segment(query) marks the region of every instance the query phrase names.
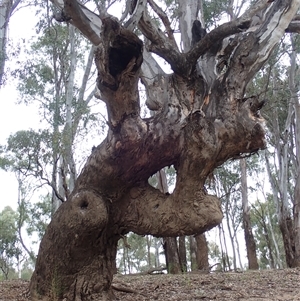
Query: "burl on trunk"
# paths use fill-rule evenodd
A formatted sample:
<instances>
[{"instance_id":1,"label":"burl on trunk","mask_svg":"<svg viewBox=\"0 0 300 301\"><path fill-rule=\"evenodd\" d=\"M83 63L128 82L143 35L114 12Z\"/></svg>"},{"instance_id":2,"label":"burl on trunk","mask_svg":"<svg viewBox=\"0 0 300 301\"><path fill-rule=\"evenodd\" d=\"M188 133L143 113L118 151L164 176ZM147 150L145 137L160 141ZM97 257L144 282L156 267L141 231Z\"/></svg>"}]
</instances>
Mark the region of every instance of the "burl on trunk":
<instances>
[{"instance_id":1,"label":"burl on trunk","mask_svg":"<svg viewBox=\"0 0 300 301\"><path fill-rule=\"evenodd\" d=\"M263 103L255 96L244 98L246 85L266 60L274 46L284 32L283 20L290 22L293 10L298 4L294 0L291 8L279 0L269 13L268 23L256 30L245 33L251 24L251 16L249 12L236 20L219 27L209 33L186 53L181 53L170 30L167 34L160 31L144 10L137 9L134 20L145 37L147 46L129 29L121 26L118 21L106 15L98 16L74 1L55 1L74 26L78 27L96 46L95 61L98 71L97 85L101 99L107 104L109 129L106 139L92 152L78 178L74 190L67 201L56 212L41 243L34 274L31 280L30 289L33 300L108 300L112 298L111 283L116 269L115 262L118 239L130 231L143 235L151 234L159 237L199 234L219 224L223 218L218 198L208 194L204 188L206 178L218 166L230 158L238 157L244 153L251 153L265 147L263 120L258 113ZM170 196L148 185L148 178L162 168L173 164L177 172L176 188ZM155 111L151 118L141 119L138 88L139 78L146 88L148 106ZM165 74L147 51L155 52L171 65L174 74ZM138 1L142 7L148 1Z\"/></svg>"}]
</instances>

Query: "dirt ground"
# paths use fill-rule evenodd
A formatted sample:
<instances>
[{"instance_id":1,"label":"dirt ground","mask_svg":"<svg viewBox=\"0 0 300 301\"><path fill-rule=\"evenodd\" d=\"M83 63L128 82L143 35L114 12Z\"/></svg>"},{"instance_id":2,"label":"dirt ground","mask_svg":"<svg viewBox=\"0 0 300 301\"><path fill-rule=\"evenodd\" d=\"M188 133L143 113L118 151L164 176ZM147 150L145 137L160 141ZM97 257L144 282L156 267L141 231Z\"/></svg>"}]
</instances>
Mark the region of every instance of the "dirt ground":
<instances>
[{"instance_id":1,"label":"dirt ground","mask_svg":"<svg viewBox=\"0 0 300 301\"><path fill-rule=\"evenodd\" d=\"M123 276L119 275L115 277L114 282L116 300L128 301L175 300L186 300L190 301L197 300L215 300L222 301L226 300L249 301L280 301L284 300L295 301L300 301L300 269L285 269L283 270L274 270L252 271L237 273L232 272L226 273L213 273L209 274L193 273L189 273L182 275L167 275ZM0 282L0 301L26 301L30 300L28 293L28 282L17 280ZM121 292L116 289L121 289L129 292Z\"/></svg>"}]
</instances>

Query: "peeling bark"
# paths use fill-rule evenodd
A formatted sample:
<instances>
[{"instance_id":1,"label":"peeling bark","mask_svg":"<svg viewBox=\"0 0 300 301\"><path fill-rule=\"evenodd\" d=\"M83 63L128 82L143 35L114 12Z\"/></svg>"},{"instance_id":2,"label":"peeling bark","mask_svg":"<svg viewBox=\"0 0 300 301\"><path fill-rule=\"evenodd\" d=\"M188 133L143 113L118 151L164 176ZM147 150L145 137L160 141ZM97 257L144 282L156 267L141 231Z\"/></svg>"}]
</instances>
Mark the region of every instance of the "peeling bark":
<instances>
[{"instance_id":1,"label":"peeling bark","mask_svg":"<svg viewBox=\"0 0 300 301\"><path fill-rule=\"evenodd\" d=\"M258 113L262 102L255 96L244 98L246 85L266 60L300 5L299 1L277 1L272 4L264 24L257 31L246 32L251 22L252 10L236 20L220 26L208 34L187 53L181 53L173 46L171 39L154 24L144 11L138 23L139 28L147 39L147 50L156 53L169 62L174 73L168 75L164 74L143 49L143 43L135 34L120 25L118 21L105 14L96 15L73 0L58 1L58 3L73 24L96 45L95 61L98 71L97 84L101 99L107 104L109 130L106 138L91 154L77 179L73 192L54 216L41 243L35 271L31 281L31 292L34 301L40 296L45 300L53 300L53 293L60 300L106 300L112 297L111 288L118 239L130 231L143 235L149 234L160 237L200 234L221 223L222 215L218 198L208 194L204 188L205 179L215 168L231 158L239 158L242 154L255 152L265 147L264 122ZM148 178L164 167L174 165L177 172L176 188L172 194L165 194L148 185ZM208 66L216 68L219 50L223 47L222 40L233 34L237 35L236 44L231 44L233 54L227 57L227 69L208 80L205 74L210 72ZM140 75L152 99L148 102L156 109L155 115L144 120L140 116L138 85ZM199 57L210 54L209 64L202 63L202 68L197 67ZM157 77L147 78L147 74L153 75L158 70ZM146 66L142 67L144 54ZM217 43L221 48L213 48Z\"/></svg>"}]
</instances>

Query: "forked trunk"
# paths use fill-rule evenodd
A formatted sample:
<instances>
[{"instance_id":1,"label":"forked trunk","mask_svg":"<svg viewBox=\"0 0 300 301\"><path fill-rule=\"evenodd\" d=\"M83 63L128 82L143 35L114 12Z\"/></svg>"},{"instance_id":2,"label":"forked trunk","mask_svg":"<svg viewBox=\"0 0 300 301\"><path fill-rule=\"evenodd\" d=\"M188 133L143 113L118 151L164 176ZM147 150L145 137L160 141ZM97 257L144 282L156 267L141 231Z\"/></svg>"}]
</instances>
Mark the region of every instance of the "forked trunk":
<instances>
[{"instance_id":1,"label":"forked trunk","mask_svg":"<svg viewBox=\"0 0 300 301\"><path fill-rule=\"evenodd\" d=\"M98 71L99 96L107 105L109 131L106 138L90 155L76 182L73 192L55 214L41 243L35 271L30 286L33 300L65 300L69 301L106 300L112 297L111 284L115 267L117 240L130 231L143 235L151 234L158 237L171 237L200 234L220 223L222 219L219 198L208 194L204 187L207 176L217 167L229 159L239 157L244 153L251 153L265 147L264 124L258 112L264 103L256 96L244 98L246 85L267 59L300 5L299 1L274 1L263 1L252 10L236 20L219 27L209 33L186 53L181 53L173 35L173 31L163 11L151 3L166 27L166 34L150 19L145 8L147 1L139 0L133 16L126 24L131 28L136 24L147 40L147 50L143 48L143 43L135 34L120 25L118 21L104 13L99 16L75 1L67 0L54 0L62 11L60 19L68 20L77 27L96 45L95 60ZM177 171L176 186L172 194L166 194L148 185L148 178L164 167L173 164ZM141 119L140 114L138 84L140 76L147 92L147 106L156 112L151 118ZM249 27L255 10L270 6L268 17L260 27L244 34L238 35ZM174 73L165 75L148 51L156 53L169 63ZM235 34L229 41L223 39Z\"/></svg>"}]
</instances>

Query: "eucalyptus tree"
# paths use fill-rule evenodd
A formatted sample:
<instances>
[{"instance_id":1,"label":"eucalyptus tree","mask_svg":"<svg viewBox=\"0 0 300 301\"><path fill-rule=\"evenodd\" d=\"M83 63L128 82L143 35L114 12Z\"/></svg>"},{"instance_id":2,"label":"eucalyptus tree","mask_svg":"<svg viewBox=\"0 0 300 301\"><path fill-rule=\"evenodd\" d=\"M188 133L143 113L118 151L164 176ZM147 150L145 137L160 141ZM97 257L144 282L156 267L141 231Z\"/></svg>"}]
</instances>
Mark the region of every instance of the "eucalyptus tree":
<instances>
[{"instance_id":1,"label":"eucalyptus tree","mask_svg":"<svg viewBox=\"0 0 300 301\"><path fill-rule=\"evenodd\" d=\"M256 250L258 255L259 267L262 268L281 268L286 266L285 261L284 249L283 245L283 241L277 221L276 208L271 195L267 195L265 200L257 199L252 208L251 215L252 226L254 230L254 237L256 241Z\"/></svg>"},{"instance_id":2,"label":"eucalyptus tree","mask_svg":"<svg viewBox=\"0 0 300 301\"><path fill-rule=\"evenodd\" d=\"M14 263L22 256L22 249L19 243L18 234L18 230L17 221L18 219L17 214L11 207L7 206L0 213L0 273L1 271L7 280L10 270L13 270Z\"/></svg>"},{"instance_id":3,"label":"eucalyptus tree","mask_svg":"<svg viewBox=\"0 0 300 301\"><path fill-rule=\"evenodd\" d=\"M237 161L233 161L225 164L221 167L216 170L214 178L214 186L216 194L220 197L222 207L225 217L222 224L223 228L223 232L221 232L224 240L224 244L228 244L225 240L225 235L224 229L226 229L226 237L229 237L230 241L231 248L233 255L233 266L234 270L237 270L237 262L239 259L240 267L241 269L242 267L240 255L240 250L238 238L238 233L241 228L243 218L242 213L241 190L241 182L239 170L239 166Z\"/></svg>"},{"instance_id":4,"label":"eucalyptus tree","mask_svg":"<svg viewBox=\"0 0 300 301\"><path fill-rule=\"evenodd\" d=\"M114 272L117 243L121 236L130 231L143 235L168 236L189 235L202 233L221 223L222 215L219 199L203 190L206 178L215 168L231 158L241 157L245 153L251 153L265 147L264 123L258 112L264 103L256 96L244 97L246 86L267 60L286 30L294 30L297 22L293 21L300 4L300 0L259 1L234 20L216 27L200 40L193 39L192 28L198 14L198 1L179 1L180 18L185 27L178 29L154 1L139 0L134 2L130 17L118 19L109 15L99 2L97 14L75 0L56 0L57 19L72 23L95 45L95 62L98 73L97 84L99 95L107 107L109 129L106 138L92 152L76 181L73 191L55 214L42 240L35 270L30 285L32 299L57 300L108 300L113 298L111 286ZM165 194L148 185L148 178L162 168L173 164L177 172L176 185L173 194ZM148 107L155 112L153 117L141 119L138 89L139 78L146 87ZM181 30L185 37L185 42L194 45L188 52L181 52L173 33ZM169 63L173 72L166 74L152 56L151 51ZM136 28L144 35L143 41L134 33ZM153 13L161 21L159 25L149 16ZM252 20L258 12L263 17L252 24Z\"/></svg>"},{"instance_id":5,"label":"eucalyptus tree","mask_svg":"<svg viewBox=\"0 0 300 301\"><path fill-rule=\"evenodd\" d=\"M95 104L94 88L89 89L89 81L93 76L93 67L92 69L94 46L86 44L73 25L66 27L54 22L49 7L41 7L41 13L45 17L37 25L37 30L40 34L31 46L27 54L27 59L23 67L16 71L19 81L18 87L24 102L33 102L38 104L41 116L42 126L48 129L41 132L41 138L47 148L36 148L34 162L36 162L38 171L35 176L52 187L52 204L54 213L62 202L64 202L73 189L77 174L76 158L80 157L80 152L87 150L83 145L75 156L75 143L79 144L83 140L87 131L91 131L88 126L98 119L90 111L91 103ZM41 164L46 153L51 155L44 164ZM48 136L43 135L46 131Z\"/></svg>"},{"instance_id":6,"label":"eucalyptus tree","mask_svg":"<svg viewBox=\"0 0 300 301\"><path fill-rule=\"evenodd\" d=\"M242 199L243 221L243 225L246 247L247 254L248 260L248 265L249 269L258 269L258 263L256 253L256 246L252 230L250 216L250 208L248 198L247 170L247 166L246 159L241 159L240 161L241 179L241 191Z\"/></svg>"},{"instance_id":7,"label":"eucalyptus tree","mask_svg":"<svg viewBox=\"0 0 300 301\"><path fill-rule=\"evenodd\" d=\"M0 89L2 85L4 80L4 76L5 62L7 58L7 52L6 54L7 44L7 35L9 23L11 16L18 6L20 4L21 0L1 0L0 3Z\"/></svg>"},{"instance_id":8,"label":"eucalyptus tree","mask_svg":"<svg viewBox=\"0 0 300 301\"><path fill-rule=\"evenodd\" d=\"M298 136L299 120L299 103L298 94L299 88L297 83L299 76L297 61L297 56L299 53L299 36L294 36L283 40L279 48L277 48L269 62L257 77L254 83L257 92L264 94L265 97L274 100L268 104L264 114L267 121L268 133L268 142L270 146L265 155L267 169L273 194L273 200L277 209L277 216L284 243L287 266L292 267L299 265L299 244L300 236L298 231L299 223L299 195L298 191L299 157L299 140Z\"/></svg>"}]
</instances>

